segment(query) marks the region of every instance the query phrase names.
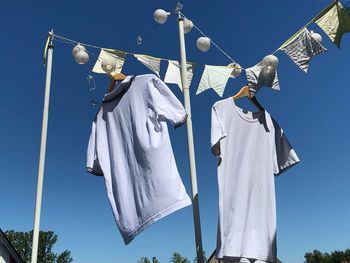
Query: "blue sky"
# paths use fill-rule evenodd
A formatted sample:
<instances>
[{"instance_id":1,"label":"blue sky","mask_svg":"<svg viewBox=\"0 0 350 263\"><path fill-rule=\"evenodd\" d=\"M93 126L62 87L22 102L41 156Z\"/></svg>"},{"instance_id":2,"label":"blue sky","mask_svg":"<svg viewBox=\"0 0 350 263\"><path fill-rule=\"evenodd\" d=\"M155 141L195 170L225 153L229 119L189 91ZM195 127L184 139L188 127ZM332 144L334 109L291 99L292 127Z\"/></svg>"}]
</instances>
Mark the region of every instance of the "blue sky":
<instances>
[{"instance_id":1,"label":"blue sky","mask_svg":"<svg viewBox=\"0 0 350 263\"><path fill-rule=\"evenodd\" d=\"M33 224L45 77L43 62L43 49L48 32L52 27L56 34L86 43L164 58L179 59L178 29L175 15L171 16L165 25L156 25L152 17L154 10L158 8L173 11L176 1L128 1L122 2L98 1L8 1L0 3L1 54L2 60L0 109L3 114L0 135L2 139L0 151L1 175L0 227L4 230L30 231ZM308 28L321 34L328 52L313 59L308 74L303 73L283 52L278 52L279 63L278 70L281 92L264 87L257 95L258 100L282 126L302 162L276 179L278 237L278 256L285 263L303 262L304 253L316 249L323 251L343 250L350 247L349 166L350 162L349 147L348 99L350 95L348 76L350 34L344 35L340 51L317 26L313 24ZM55 248L57 252L70 249L75 262L88 263L136 262L141 257L157 257L160 262L168 262L173 252L177 251L192 260L195 256L192 208L187 207L155 223L142 233L130 245L125 246L114 221L102 179L85 173L86 151L92 120L99 107L91 105L87 91L87 78L96 58L91 56L90 65L78 66L71 55L72 45L55 42L42 213L41 229L54 231L60 236ZM244 67L253 66L275 49L326 6L331 1L183 1L185 14L232 57ZM191 85L191 97L203 242L204 249L209 256L215 248L216 238L218 196L215 159L210 152L210 108L219 98L212 89L195 95L204 66L198 66ZM187 155L186 126L170 132L174 153L182 179L189 194L191 190ZM213 46L207 53L201 53L194 44L200 34L194 29L186 38L188 60L201 64L226 65L231 62ZM148 69L130 56L125 63L123 71L126 75L151 73ZM94 74L97 88L92 95L100 102L109 82L106 76ZM240 78L229 81L223 97L234 95L246 81L243 74ZM176 85L168 85L182 102L182 94ZM246 99L237 102L242 107L254 109ZM136 39L141 34L144 43L138 46ZM162 62L161 77L165 74L166 62ZM93 53L98 54L99 50L89 49Z\"/></svg>"}]
</instances>

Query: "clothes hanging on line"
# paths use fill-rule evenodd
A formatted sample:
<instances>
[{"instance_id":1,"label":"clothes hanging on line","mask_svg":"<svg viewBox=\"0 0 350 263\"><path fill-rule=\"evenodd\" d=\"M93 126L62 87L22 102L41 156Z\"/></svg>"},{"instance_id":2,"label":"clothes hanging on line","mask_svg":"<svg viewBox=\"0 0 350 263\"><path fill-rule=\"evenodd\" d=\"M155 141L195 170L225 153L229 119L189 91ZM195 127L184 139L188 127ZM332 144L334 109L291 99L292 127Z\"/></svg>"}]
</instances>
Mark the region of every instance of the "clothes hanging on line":
<instances>
[{"instance_id":1,"label":"clothes hanging on line","mask_svg":"<svg viewBox=\"0 0 350 263\"><path fill-rule=\"evenodd\" d=\"M218 157L218 168L217 172L219 193L219 213L216 258L238 262L245 262L249 259L268 262L276 262L276 212L274 175L279 175L300 161L288 141L283 131L275 120L266 111L256 112L250 112L243 110L237 106L231 97L217 102L212 106L211 129L211 139L212 153Z\"/></svg>"},{"instance_id":2,"label":"clothes hanging on line","mask_svg":"<svg viewBox=\"0 0 350 263\"><path fill-rule=\"evenodd\" d=\"M129 76L113 91L105 96L102 104L92 124L92 128L87 151L87 171L93 174L104 176L105 185L114 216L121 234L126 244L130 243L140 232L156 221L192 203L186 191L178 172L168 132L167 121L175 128L181 126L186 120L187 115L181 103L162 80L154 75L148 74L134 77Z\"/></svg>"}]
</instances>

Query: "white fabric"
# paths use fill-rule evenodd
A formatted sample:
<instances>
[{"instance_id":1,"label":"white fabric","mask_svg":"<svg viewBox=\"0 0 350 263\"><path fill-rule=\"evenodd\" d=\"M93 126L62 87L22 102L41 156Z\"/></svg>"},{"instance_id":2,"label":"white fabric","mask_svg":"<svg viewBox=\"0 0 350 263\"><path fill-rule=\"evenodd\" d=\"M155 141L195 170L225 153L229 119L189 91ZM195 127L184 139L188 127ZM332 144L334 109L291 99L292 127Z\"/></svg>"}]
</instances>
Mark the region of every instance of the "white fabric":
<instances>
[{"instance_id":1,"label":"white fabric","mask_svg":"<svg viewBox=\"0 0 350 263\"><path fill-rule=\"evenodd\" d=\"M252 67L245 69L246 73L248 84L251 87L256 91L263 87L263 86L270 87L275 90L280 90L278 77L277 74L277 70L275 69L268 69L268 68L264 66L262 62L259 62L258 64Z\"/></svg>"},{"instance_id":2,"label":"white fabric","mask_svg":"<svg viewBox=\"0 0 350 263\"><path fill-rule=\"evenodd\" d=\"M223 95L227 82L231 75L232 69L232 67L228 66L219 66L205 65L205 67L197 90L196 95L210 88L213 88L217 94L221 97Z\"/></svg>"},{"instance_id":3,"label":"white fabric","mask_svg":"<svg viewBox=\"0 0 350 263\"><path fill-rule=\"evenodd\" d=\"M313 38L307 28L305 28L298 33L298 34L281 46L280 50L284 51L296 65L306 73L307 73L309 66L309 62L311 58L315 56L323 53L327 51L327 49L321 45L318 41Z\"/></svg>"},{"instance_id":4,"label":"white fabric","mask_svg":"<svg viewBox=\"0 0 350 263\"><path fill-rule=\"evenodd\" d=\"M127 53L121 51L109 49L101 49L101 51L97 60L92 70L93 72L98 73L106 74L106 73L102 68L101 64L104 58L105 59L111 59L115 60L116 64L116 69L112 72L111 73L112 75L116 73L121 73L125 60Z\"/></svg>"},{"instance_id":5,"label":"white fabric","mask_svg":"<svg viewBox=\"0 0 350 263\"><path fill-rule=\"evenodd\" d=\"M143 64L152 71L159 77L160 75L160 69L161 59L159 58L154 57L146 55L137 54L133 55Z\"/></svg>"},{"instance_id":6,"label":"white fabric","mask_svg":"<svg viewBox=\"0 0 350 263\"><path fill-rule=\"evenodd\" d=\"M165 75L164 82L166 83L173 84L177 84L181 90L183 90L181 81L181 77L180 66L178 61L170 60L168 60L168 67ZM196 66L197 65L189 62L187 62L187 79L188 83L187 84L189 88L191 83L193 77L193 73L195 69Z\"/></svg>"},{"instance_id":7,"label":"white fabric","mask_svg":"<svg viewBox=\"0 0 350 263\"><path fill-rule=\"evenodd\" d=\"M184 123L186 119L186 113L181 103L165 84L153 74L136 76L129 87L131 77L127 77L115 90L104 97L104 101L93 122L87 153L87 171L97 175L103 175L108 196L118 227L126 244L130 243L133 238L151 224L156 221L179 209L191 204L191 200L187 194L177 169L168 132L166 121L170 122L175 127Z\"/></svg>"},{"instance_id":8,"label":"white fabric","mask_svg":"<svg viewBox=\"0 0 350 263\"><path fill-rule=\"evenodd\" d=\"M212 108L211 131L211 142L213 154L219 157L218 162L219 212L217 243L217 258L221 259L244 262L247 258L270 262L276 262L276 214L274 174L278 175L300 161L280 128L267 112L252 113L244 111L236 106L233 99L229 98L215 103Z\"/></svg>"}]
</instances>

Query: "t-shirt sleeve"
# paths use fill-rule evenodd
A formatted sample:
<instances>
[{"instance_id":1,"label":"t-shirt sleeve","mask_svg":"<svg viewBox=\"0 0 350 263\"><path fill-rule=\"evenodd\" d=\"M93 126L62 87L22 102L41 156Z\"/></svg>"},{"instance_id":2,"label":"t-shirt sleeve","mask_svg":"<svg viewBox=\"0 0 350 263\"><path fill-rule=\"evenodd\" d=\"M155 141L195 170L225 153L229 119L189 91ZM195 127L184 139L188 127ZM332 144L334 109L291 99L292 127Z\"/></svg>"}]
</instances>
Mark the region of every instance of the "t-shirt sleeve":
<instances>
[{"instance_id":1,"label":"t-shirt sleeve","mask_svg":"<svg viewBox=\"0 0 350 263\"><path fill-rule=\"evenodd\" d=\"M220 145L220 140L226 137L227 136L223 128L219 112L217 111L219 111L216 104L212 107L211 116L211 152L216 156L220 156L221 152Z\"/></svg>"},{"instance_id":2,"label":"t-shirt sleeve","mask_svg":"<svg viewBox=\"0 0 350 263\"><path fill-rule=\"evenodd\" d=\"M178 128L186 122L187 115L185 110L182 104L163 81L158 78L153 78L152 80L155 88L151 90L153 99L154 107L159 121L168 121L172 124L174 128Z\"/></svg>"},{"instance_id":3,"label":"t-shirt sleeve","mask_svg":"<svg viewBox=\"0 0 350 263\"><path fill-rule=\"evenodd\" d=\"M277 122L273 119L272 120L274 126L275 136L274 154L273 158L274 162L274 174L277 176L281 174L288 169L292 167L300 161L296 153L291 145L288 140L284 132Z\"/></svg>"},{"instance_id":4,"label":"t-shirt sleeve","mask_svg":"<svg viewBox=\"0 0 350 263\"><path fill-rule=\"evenodd\" d=\"M87 154L87 163L86 168L89 173L99 176L103 176L103 173L101 168L100 165L97 152L96 137L97 128L96 125L96 117L92 124L92 127L88 145Z\"/></svg>"}]
</instances>

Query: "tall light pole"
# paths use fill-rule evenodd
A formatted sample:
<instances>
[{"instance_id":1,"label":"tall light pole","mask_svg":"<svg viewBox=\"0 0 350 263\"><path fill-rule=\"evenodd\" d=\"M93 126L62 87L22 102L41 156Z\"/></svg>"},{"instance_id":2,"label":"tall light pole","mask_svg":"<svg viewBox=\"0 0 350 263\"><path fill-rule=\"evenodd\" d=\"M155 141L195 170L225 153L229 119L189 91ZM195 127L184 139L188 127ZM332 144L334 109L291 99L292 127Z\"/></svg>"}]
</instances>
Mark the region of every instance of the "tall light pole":
<instances>
[{"instance_id":1,"label":"tall light pole","mask_svg":"<svg viewBox=\"0 0 350 263\"><path fill-rule=\"evenodd\" d=\"M176 9L178 16L179 33L180 47L180 55L181 81L183 89L185 109L188 116L187 117L186 126L187 124L187 133L188 151L190 167L190 172L192 192L192 202L194 222L195 238L196 245L197 263L203 263L203 251L200 220L198 192L196 170L194 146L192 123L191 106L190 99L190 95L188 83L187 72L187 63L185 43L184 30L184 17L180 13L182 5L178 3Z\"/></svg>"},{"instance_id":2,"label":"tall light pole","mask_svg":"<svg viewBox=\"0 0 350 263\"><path fill-rule=\"evenodd\" d=\"M37 183L36 199L35 208L34 222L33 235L32 246L31 263L37 263L38 244L39 238L40 220L42 197L43 187L44 171L46 152L47 130L48 124L49 102L50 95L51 77L52 67L53 47L53 29L49 34L47 52L46 77L45 88L44 103L42 123L41 139L40 148L39 163Z\"/></svg>"}]
</instances>

